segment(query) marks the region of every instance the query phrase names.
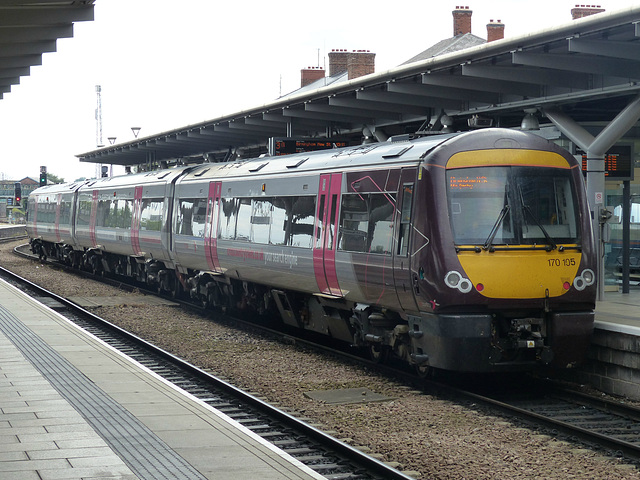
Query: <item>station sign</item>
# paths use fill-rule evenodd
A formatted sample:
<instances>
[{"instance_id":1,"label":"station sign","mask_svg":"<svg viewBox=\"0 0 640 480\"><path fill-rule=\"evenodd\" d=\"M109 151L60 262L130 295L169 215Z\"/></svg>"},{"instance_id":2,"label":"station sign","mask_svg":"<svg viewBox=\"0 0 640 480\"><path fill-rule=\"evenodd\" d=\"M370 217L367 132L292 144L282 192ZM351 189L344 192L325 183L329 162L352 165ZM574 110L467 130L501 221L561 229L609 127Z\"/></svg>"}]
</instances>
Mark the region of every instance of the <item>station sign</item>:
<instances>
[{"instance_id":1,"label":"station sign","mask_svg":"<svg viewBox=\"0 0 640 480\"><path fill-rule=\"evenodd\" d=\"M331 138L327 139L319 138L298 138L288 137L284 138L272 137L269 141L269 154L272 156L277 156L321 150L350 146L348 142L344 140Z\"/></svg>"},{"instance_id":2,"label":"station sign","mask_svg":"<svg viewBox=\"0 0 640 480\"><path fill-rule=\"evenodd\" d=\"M604 159L604 166L606 179L618 180L622 181L634 179L634 172L633 149L632 145L615 145L609 149ZM584 152L578 151L582 159L582 169L585 174L587 170L587 157Z\"/></svg>"}]
</instances>

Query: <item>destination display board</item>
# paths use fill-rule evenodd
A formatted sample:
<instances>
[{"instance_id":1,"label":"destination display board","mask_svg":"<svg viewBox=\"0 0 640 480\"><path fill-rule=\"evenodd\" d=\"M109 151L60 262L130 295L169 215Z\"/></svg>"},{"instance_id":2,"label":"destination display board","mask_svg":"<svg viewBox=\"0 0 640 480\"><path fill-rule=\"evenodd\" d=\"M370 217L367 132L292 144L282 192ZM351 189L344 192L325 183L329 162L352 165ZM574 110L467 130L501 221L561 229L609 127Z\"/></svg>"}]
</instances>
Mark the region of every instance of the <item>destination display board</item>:
<instances>
[{"instance_id":1,"label":"destination display board","mask_svg":"<svg viewBox=\"0 0 640 480\"><path fill-rule=\"evenodd\" d=\"M605 176L607 179L626 180L633 180L634 174L633 149L631 145L615 145L609 150L605 156ZM582 158L582 169L586 174L587 166L587 158L585 152L578 152Z\"/></svg>"},{"instance_id":2,"label":"destination display board","mask_svg":"<svg viewBox=\"0 0 640 480\"><path fill-rule=\"evenodd\" d=\"M270 155L275 156L283 155L336 148L345 147L350 144L346 141L341 139L301 138L281 138L271 137L269 144Z\"/></svg>"}]
</instances>

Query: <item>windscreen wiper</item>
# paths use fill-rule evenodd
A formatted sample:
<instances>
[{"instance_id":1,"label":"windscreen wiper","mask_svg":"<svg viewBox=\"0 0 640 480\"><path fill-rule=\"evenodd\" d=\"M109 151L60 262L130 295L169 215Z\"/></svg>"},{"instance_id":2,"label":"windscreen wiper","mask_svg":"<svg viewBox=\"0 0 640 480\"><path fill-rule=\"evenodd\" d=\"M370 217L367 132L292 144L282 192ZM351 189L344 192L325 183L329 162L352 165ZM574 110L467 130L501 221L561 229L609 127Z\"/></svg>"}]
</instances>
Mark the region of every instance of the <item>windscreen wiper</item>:
<instances>
[{"instance_id":1,"label":"windscreen wiper","mask_svg":"<svg viewBox=\"0 0 640 480\"><path fill-rule=\"evenodd\" d=\"M521 203L524 209L535 223L540 229L544 235L547 242L549 246L548 251L554 250L559 248L553 239L548 233L531 209L524 201L522 191L519 187L519 194Z\"/></svg>"},{"instance_id":2,"label":"windscreen wiper","mask_svg":"<svg viewBox=\"0 0 640 480\"><path fill-rule=\"evenodd\" d=\"M483 250L489 250L492 246L493 241L497 233L499 228L510 209L509 204L505 204L500 213L495 223L492 228L492 229L483 246Z\"/></svg>"}]
</instances>

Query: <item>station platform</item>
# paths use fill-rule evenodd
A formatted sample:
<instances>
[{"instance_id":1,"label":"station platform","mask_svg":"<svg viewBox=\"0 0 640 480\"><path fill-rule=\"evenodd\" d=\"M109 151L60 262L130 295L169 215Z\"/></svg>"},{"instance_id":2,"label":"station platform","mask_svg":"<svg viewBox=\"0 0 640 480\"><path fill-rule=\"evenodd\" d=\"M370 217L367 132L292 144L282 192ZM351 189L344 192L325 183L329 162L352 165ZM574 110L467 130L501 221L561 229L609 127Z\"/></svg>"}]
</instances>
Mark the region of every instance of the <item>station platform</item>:
<instances>
[{"instance_id":1,"label":"station platform","mask_svg":"<svg viewBox=\"0 0 640 480\"><path fill-rule=\"evenodd\" d=\"M629 293L624 294L617 291L604 292L604 300L597 302L596 307L596 315L595 328L620 333L625 333L631 335L640 336L640 287L633 287Z\"/></svg>"},{"instance_id":2,"label":"station platform","mask_svg":"<svg viewBox=\"0 0 640 480\"><path fill-rule=\"evenodd\" d=\"M23 224L12 224L0 223L0 238L7 238L18 237L26 235L26 226Z\"/></svg>"},{"instance_id":3,"label":"station platform","mask_svg":"<svg viewBox=\"0 0 640 480\"><path fill-rule=\"evenodd\" d=\"M217 479L318 480L324 478L220 412L173 385L76 326L54 311L30 298L6 282L0 281L0 480L106 479Z\"/></svg>"}]
</instances>

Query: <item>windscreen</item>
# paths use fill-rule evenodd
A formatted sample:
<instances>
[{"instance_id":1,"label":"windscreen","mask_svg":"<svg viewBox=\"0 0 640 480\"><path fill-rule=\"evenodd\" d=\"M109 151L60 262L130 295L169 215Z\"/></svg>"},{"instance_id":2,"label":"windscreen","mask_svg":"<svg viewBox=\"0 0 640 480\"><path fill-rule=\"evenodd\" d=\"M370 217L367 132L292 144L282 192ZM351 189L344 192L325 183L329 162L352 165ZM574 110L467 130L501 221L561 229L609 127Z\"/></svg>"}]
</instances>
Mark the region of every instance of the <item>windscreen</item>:
<instances>
[{"instance_id":1,"label":"windscreen","mask_svg":"<svg viewBox=\"0 0 640 480\"><path fill-rule=\"evenodd\" d=\"M555 168L510 166L452 168L447 173L449 215L456 245L489 246L500 245L550 245L554 247L558 243L580 243L575 195L569 170Z\"/></svg>"}]
</instances>

